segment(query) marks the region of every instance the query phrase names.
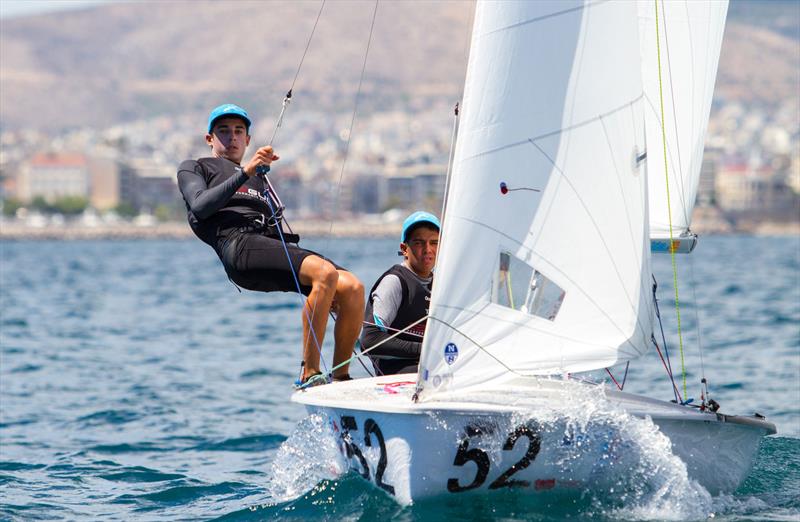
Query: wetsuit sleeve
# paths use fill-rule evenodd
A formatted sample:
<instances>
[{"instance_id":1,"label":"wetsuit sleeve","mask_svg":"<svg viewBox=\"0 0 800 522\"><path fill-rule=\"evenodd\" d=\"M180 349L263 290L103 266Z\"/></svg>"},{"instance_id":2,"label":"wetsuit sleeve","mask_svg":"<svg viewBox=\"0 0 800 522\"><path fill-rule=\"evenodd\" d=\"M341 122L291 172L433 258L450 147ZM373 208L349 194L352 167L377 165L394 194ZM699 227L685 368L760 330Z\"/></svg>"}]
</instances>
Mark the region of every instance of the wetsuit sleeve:
<instances>
[{"instance_id":1,"label":"wetsuit sleeve","mask_svg":"<svg viewBox=\"0 0 800 522\"><path fill-rule=\"evenodd\" d=\"M237 175L229 178L219 185L209 188L204 177L202 168L196 160L188 160L181 163L178 170L178 186L189 208L196 218L200 220L206 219L226 205L237 189L247 181L248 177L242 170L238 169Z\"/></svg>"},{"instance_id":2,"label":"wetsuit sleeve","mask_svg":"<svg viewBox=\"0 0 800 522\"><path fill-rule=\"evenodd\" d=\"M391 274L382 279L379 285L372 294L373 310L373 321L376 325L364 325L362 336L362 344L365 350L390 337L396 332L384 328L393 322L397 315L398 309L402 302L402 286L398 276ZM418 358L421 352L421 342L409 341L395 337L369 352L368 355L408 358Z\"/></svg>"},{"instance_id":3,"label":"wetsuit sleeve","mask_svg":"<svg viewBox=\"0 0 800 522\"><path fill-rule=\"evenodd\" d=\"M403 295L402 285L398 276L393 274L389 274L382 279L371 295L373 306L373 314L374 322L379 326L389 325L395 320L398 310L402 303Z\"/></svg>"}]
</instances>

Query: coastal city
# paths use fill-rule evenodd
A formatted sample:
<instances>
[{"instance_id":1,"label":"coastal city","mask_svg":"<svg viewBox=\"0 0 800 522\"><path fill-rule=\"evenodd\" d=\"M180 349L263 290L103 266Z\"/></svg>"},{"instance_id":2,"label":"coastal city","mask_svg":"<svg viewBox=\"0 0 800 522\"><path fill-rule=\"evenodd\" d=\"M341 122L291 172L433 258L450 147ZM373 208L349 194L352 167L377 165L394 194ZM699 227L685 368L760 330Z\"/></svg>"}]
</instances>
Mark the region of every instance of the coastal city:
<instances>
[{"instance_id":1,"label":"coastal city","mask_svg":"<svg viewBox=\"0 0 800 522\"><path fill-rule=\"evenodd\" d=\"M103 129L81 128L53 136L33 131L4 132L0 136L0 175L2 179L2 234L9 238L22 233L56 238L82 229L84 234L189 235L185 220L185 209L176 185L176 166L184 159L207 155L203 113L174 118L160 118L122 124ZM454 110L442 104L423 112L375 112L359 117L348 144L350 114L325 114L306 111L288 112L274 145L281 157L270 176L288 210L287 217L306 231L327 231L334 222L340 233L379 234L392 232L406 211L419 208L436 212L441 208L453 132ZM774 111L744 106L740 103L717 104L711 111L694 226L700 232L776 232L796 230L800 215L800 139L796 122L797 99L788 99ZM273 133L273 122L254 120L251 153Z\"/></svg>"}]
</instances>

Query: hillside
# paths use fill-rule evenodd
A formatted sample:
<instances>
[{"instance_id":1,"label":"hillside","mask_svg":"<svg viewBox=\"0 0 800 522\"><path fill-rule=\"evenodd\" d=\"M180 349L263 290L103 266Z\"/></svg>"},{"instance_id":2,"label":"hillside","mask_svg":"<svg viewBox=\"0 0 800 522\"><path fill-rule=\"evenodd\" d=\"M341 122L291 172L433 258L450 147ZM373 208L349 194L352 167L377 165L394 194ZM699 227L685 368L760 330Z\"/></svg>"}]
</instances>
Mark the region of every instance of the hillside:
<instances>
[{"instance_id":1,"label":"hillside","mask_svg":"<svg viewBox=\"0 0 800 522\"><path fill-rule=\"evenodd\" d=\"M218 2L180 0L102 5L91 9L0 20L0 125L2 129L31 128L53 130L76 126L100 126L162 114L201 112L223 100L236 99L249 106L277 106L292 80L321 3L316 1L268 2L249 0ZM460 1L381 2L376 21L364 88L366 110L379 106L420 107L436 98L456 99L463 83L473 3ZM800 61L798 42L790 35L795 4L771 3L771 15L747 24L750 2L733 3L721 58L718 93L724 97L769 105L797 92ZM296 105L325 110L351 110L372 18L372 1L327 1L295 90ZM775 29L769 27L773 18L784 25Z\"/></svg>"}]
</instances>

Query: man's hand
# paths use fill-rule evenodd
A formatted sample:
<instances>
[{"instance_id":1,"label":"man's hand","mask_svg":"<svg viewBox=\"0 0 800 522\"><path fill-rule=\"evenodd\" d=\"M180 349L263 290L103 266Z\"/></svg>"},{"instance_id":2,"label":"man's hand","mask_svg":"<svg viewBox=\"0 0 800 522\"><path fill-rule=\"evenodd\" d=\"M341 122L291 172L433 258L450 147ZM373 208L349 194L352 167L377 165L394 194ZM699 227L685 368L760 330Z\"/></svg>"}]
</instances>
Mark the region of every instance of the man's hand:
<instances>
[{"instance_id":1,"label":"man's hand","mask_svg":"<svg viewBox=\"0 0 800 522\"><path fill-rule=\"evenodd\" d=\"M269 166L274 161L278 160L280 157L274 154L272 146L265 146L258 149L254 155L243 169L244 172L250 177L254 176L257 172L257 167L264 165Z\"/></svg>"}]
</instances>

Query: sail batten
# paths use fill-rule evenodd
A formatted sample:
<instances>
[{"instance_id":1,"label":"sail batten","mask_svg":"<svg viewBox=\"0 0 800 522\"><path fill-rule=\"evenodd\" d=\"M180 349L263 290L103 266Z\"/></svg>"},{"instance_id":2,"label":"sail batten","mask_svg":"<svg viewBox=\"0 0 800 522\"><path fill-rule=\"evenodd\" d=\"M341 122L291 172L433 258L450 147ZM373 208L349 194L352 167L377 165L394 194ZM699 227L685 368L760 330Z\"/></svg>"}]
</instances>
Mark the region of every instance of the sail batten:
<instances>
[{"instance_id":1,"label":"sail batten","mask_svg":"<svg viewBox=\"0 0 800 522\"><path fill-rule=\"evenodd\" d=\"M648 349L652 332L646 175L642 163L644 152L644 121L636 3L622 2L484 2L477 5L460 126L431 304L419 373L419 397L475 386L509 374L534 375L591 370L636 357Z\"/></svg>"}]
</instances>

